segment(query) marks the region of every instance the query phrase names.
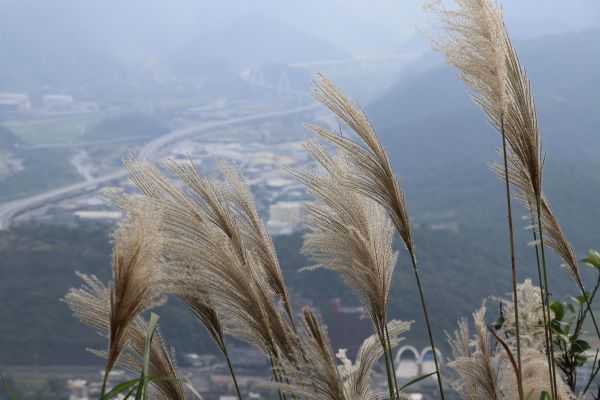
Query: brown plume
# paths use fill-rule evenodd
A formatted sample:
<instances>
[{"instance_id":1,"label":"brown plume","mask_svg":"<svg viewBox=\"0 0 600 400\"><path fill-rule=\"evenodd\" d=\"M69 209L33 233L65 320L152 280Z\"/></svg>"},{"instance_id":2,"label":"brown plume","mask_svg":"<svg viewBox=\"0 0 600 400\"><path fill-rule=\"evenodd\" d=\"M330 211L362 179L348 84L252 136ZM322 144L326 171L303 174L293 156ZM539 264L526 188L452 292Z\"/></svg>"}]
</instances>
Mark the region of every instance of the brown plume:
<instances>
[{"instance_id":1,"label":"brown plume","mask_svg":"<svg viewBox=\"0 0 600 400\"><path fill-rule=\"evenodd\" d=\"M384 332L391 282L398 254L393 249L394 227L378 204L362 195L349 190L344 184L350 172L344 155L336 157L329 154L317 141L310 140L305 143L306 149L318 163L324 167L328 175L321 175L304 171L289 171L301 181L316 198L315 202L306 205L307 216L306 223L309 233L305 235L303 252L318 263L317 267L327 268L338 273L357 295L365 307L383 346L385 346Z\"/></svg>"},{"instance_id":2,"label":"brown plume","mask_svg":"<svg viewBox=\"0 0 600 400\"><path fill-rule=\"evenodd\" d=\"M204 178L191 163L181 164L169 161L165 166L185 185L185 189L180 189L155 167L144 161L134 161L128 165L138 187L143 191L160 223L160 231L165 243L163 254L166 272L165 287L190 307L207 328L220 347L223 343L222 332L228 333L248 341L276 358L281 354L294 361L297 356L297 340L286 322L282 319L277 299L291 311L278 263L270 239L257 215L247 187L230 166L222 165L227 181Z\"/></svg>"},{"instance_id":3,"label":"brown plume","mask_svg":"<svg viewBox=\"0 0 600 400\"><path fill-rule=\"evenodd\" d=\"M130 335L131 323L141 312L154 306L159 303L161 274L157 259L161 246L159 238L155 234L154 220L143 218L144 209L139 209L139 213L127 215L120 223L113 236L113 256L112 261L113 281L110 287L110 313L108 337L109 341L107 360L106 373L110 372L122 351L127 346Z\"/></svg>"},{"instance_id":4,"label":"brown plume","mask_svg":"<svg viewBox=\"0 0 600 400\"><path fill-rule=\"evenodd\" d=\"M312 310L305 308L303 312L304 319L301 340L307 356L301 361L299 368L291 368L287 370L294 372L289 376L291 383L277 383L266 385L308 400L369 400L377 398L383 398L383 394L375 393L371 386L371 377L373 369L383 353L383 349L378 336L374 334L365 340L361 346L354 364L346 358L344 349L335 354L332 350L325 327L321 320ZM387 323L392 347L397 346L402 339L398 336L410 329L411 322L394 321ZM398 399L407 399L401 392Z\"/></svg>"},{"instance_id":5,"label":"brown plume","mask_svg":"<svg viewBox=\"0 0 600 400\"><path fill-rule=\"evenodd\" d=\"M79 274L83 281L82 287L70 289L64 299L75 315L81 322L94 328L107 337L110 333L111 315L111 289L107 287L94 276ZM149 384L156 390L151 393L151 399L185 400L185 397L175 359L168 350L162 337L158 331L156 332L151 345L149 373L154 376L165 377L169 379L152 380ZM135 316L128 325L126 345L116 363L137 373L141 373L147 330L146 324L140 316ZM93 350L95 354L108 358L109 352Z\"/></svg>"},{"instance_id":6,"label":"brown plume","mask_svg":"<svg viewBox=\"0 0 600 400\"><path fill-rule=\"evenodd\" d=\"M324 139L343 151L350 163L354 167L348 175L345 184L351 189L379 203L389 214L409 252L414 256L414 248L411 228L404 195L396 177L387 154L379 140L365 114L339 91L335 86L322 75L318 75L315 81L313 96L320 102L329 109L360 137L364 144L356 142L348 138L314 125L307 126Z\"/></svg>"}]
</instances>

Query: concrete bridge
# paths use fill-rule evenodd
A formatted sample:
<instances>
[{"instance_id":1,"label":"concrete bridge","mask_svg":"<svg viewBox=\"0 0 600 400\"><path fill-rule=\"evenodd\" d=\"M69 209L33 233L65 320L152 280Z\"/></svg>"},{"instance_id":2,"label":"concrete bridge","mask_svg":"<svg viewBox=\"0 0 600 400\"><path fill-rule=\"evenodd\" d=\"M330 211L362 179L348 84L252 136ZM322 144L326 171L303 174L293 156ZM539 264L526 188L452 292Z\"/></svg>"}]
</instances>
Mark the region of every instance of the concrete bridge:
<instances>
[{"instance_id":1,"label":"concrete bridge","mask_svg":"<svg viewBox=\"0 0 600 400\"><path fill-rule=\"evenodd\" d=\"M435 365L433 355L432 347L426 347L419 352L414 346L405 345L397 351L394 361L396 377L399 379L408 380L424 375L435 372ZM441 369L444 365L443 356L439 349L436 349L439 364ZM434 376L427 379L436 379Z\"/></svg>"},{"instance_id":2,"label":"concrete bridge","mask_svg":"<svg viewBox=\"0 0 600 400\"><path fill-rule=\"evenodd\" d=\"M302 90L294 89L291 80L289 73L290 71L286 68L272 68L267 72L263 66L244 70L241 75L242 79L249 83L252 91L259 93L267 93L275 94L278 99L300 104L306 103L310 98L309 85L306 90ZM310 75L306 78L307 86L310 81Z\"/></svg>"}]
</instances>

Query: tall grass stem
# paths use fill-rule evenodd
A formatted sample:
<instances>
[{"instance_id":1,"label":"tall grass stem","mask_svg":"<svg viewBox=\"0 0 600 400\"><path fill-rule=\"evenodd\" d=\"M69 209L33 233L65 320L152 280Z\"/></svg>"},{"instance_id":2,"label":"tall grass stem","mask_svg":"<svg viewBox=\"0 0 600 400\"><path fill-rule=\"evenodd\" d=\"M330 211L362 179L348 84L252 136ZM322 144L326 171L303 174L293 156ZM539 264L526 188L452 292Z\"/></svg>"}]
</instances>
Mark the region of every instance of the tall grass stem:
<instances>
[{"instance_id":1,"label":"tall grass stem","mask_svg":"<svg viewBox=\"0 0 600 400\"><path fill-rule=\"evenodd\" d=\"M226 347L224 345L223 347L223 353L225 356L229 370L231 374L233 380L237 395L239 400L242 400L242 396L239 387L236 376L230 357L229 353Z\"/></svg>"},{"instance_id":2,"label":"tall grass stem","mask_svg":"<svg viewBox=\"0 0 600 400\"><path fill-rule=\"evenodd\" d=\"M517 290L516 263L515 260L514 233L513 229L512 212L508 166L507 151L507 143L504 128L504 121L501 117L501 128L503 152L504 171L505 177L505 184L507 208L507 213L511 262L512 284L513 293L515 326L517 361L519 378L522 378L522 368L521 355L519 313ZM522 393L520 393L520 400L523 400Z\"/></svg>"},{"instance_id":3,"label":"tall grass stem","mask_svg":"<svg viewBox=\"0 0 600 400\"><path fill-rule=\"evenodd\" d=\"M388 350L389 352L391 369L394 382L395 389L394 393L398 396L399 387L397 382L396 371L394 363L394 358L393 356L391 343L389 334L389 330L387 324L385 326L385 334L387 342Z\"/></svg>"},{"instance_id":4,"label":"tall grass stem","mask_svg":"<svg viewBox=\"0 0 600 400\"><path fill-rule=\"evenodd\" d=\"M430 343L432 350L437 377L440 395L441 400L445 400L439 365L437 354L437 349L435 345L430 322L426 303L419 275L418 270L416 259L413 251L410 251L410 255L418 289L421 303L428 333Z\"/></svg>"},{"instance_id":5,"label":"tall grass stem","mask_svg":"<svg viewBox=\"0 0 600 400\"><path fill-rule=\"evenodd\" d=\"M552 362L550 354L550 349L551 343L549 339L548 329L550 328L548 322L549 317L547 315L546 311L547 311L544 292L545 291L542 278L541 264L540 261L539 247L536 243L535 250L538 276L540 291L541 302L543 314L544 331L545 339L546 354L547 358L549 374L549 379L551 386L551 391L554 392L554 389L552 377ZM535 219L532 212L531 217L534 243L538 242L537 241L537 237L536 228L534 224Z\"/></svg>"},{"instance_id":6,"label":"tall grass stem","mask_svg":"<svg viewBox=\"0 0 600 400\"><path fill-rule=\"evenodd\" d=\"M541 215L541 196L538 196L537 203L537 217L540 245L545 292L545 306L548 318L548 323L549 349L551 361L550 366L552 373L552 377L551 384L552 382L554 392L552 398L557 400L557 386L553 342L552 324L549 300L549 289L547 275L547 271L545 255L543 229Z\"/></svg>"}]
</instances>

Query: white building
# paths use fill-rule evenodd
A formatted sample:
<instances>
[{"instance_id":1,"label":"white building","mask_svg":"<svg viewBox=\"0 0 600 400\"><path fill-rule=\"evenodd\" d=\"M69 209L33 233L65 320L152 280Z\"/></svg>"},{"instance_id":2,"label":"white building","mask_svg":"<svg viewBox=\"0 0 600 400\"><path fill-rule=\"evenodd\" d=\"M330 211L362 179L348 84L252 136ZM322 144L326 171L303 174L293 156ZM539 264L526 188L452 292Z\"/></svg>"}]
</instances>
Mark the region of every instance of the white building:
<instances>
[{"instance_id":1,"label":"white building","mask_svg":"<svg viewBox=\"0 0 600 400\"><path fill-rule=\"evenodd\" d=\"M8 110L12 111L21 110L29 110L31 107L30 100L28 95L23 93L11 93L5 92L0 94L0 110Z\"/></svg>"},{"instance_id":2,"label":"white building","mask_svg":"<svg viewBox=\"0 0 600 400\"><path fill-rule=\"evenodd\" d=\"M267 226L272 233L277 234L283 234L290 233L299 226L303 213L303 208L301 202L288 202L282 201L272 204L269 208L269 218Z\"/></svg>"},{"instance_id":3,"label":"white building","mask_svg":"<svg viewBox=\"0 0 600 400\"><path fill-rule=\"evenodd\" d=\"M80 219L91 220L104 220L106 221L117 220L121 218L122 214L120 211L104 210L81 210L75 212L74 215Z\"/></svg>"}]
</instances>

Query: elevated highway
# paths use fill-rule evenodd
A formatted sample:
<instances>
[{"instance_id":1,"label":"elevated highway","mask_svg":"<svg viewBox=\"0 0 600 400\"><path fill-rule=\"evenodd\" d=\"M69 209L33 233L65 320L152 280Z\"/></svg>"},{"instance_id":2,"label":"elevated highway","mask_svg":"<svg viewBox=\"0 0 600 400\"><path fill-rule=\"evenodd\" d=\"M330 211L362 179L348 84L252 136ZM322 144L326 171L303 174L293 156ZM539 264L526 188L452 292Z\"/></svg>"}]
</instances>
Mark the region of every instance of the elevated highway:
<instances>
[{"instance_id":1,"label":"elevated highway","mask_svg":"<svg viewBox=\"0 0 600 400\"><path fill-rule=\"evenodd\" d=\"M90 191L96 190L100 187L108 185L126 177L128 172L123 168L114 171L90 180L65 186L28 197L16 200L0 205L0 229L8 229L16 216L25 212L74 196ZM189 135L203 133L218 128L265 120L281 118L287 116L309 112L318 108L317 103L270 112L195 125L190 127L173 131L157 138L144 145L138 153L138 157L142 159L154 160L159 151L168 144Z\"/></svg>"}]
</instances>

